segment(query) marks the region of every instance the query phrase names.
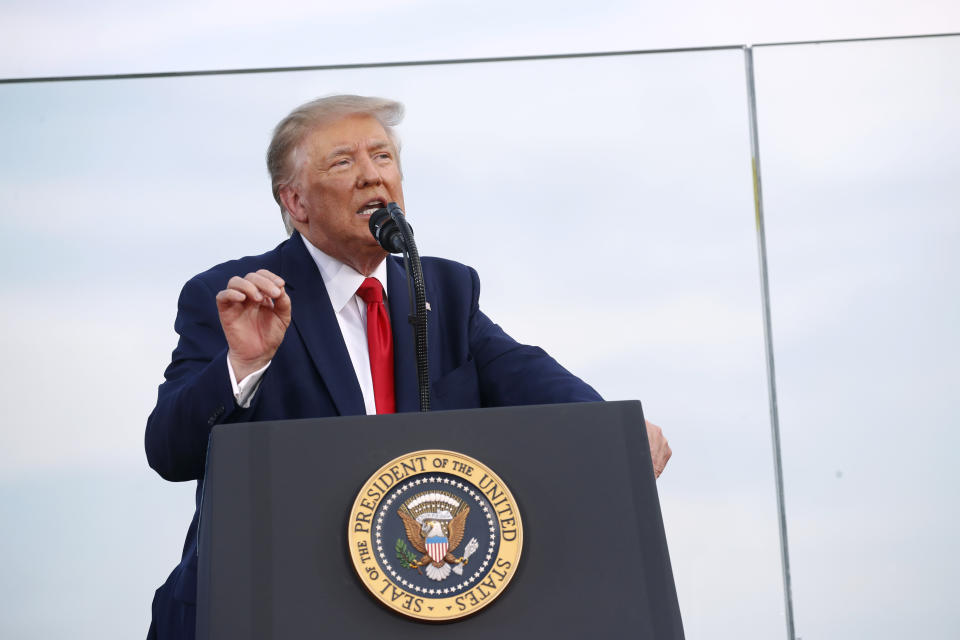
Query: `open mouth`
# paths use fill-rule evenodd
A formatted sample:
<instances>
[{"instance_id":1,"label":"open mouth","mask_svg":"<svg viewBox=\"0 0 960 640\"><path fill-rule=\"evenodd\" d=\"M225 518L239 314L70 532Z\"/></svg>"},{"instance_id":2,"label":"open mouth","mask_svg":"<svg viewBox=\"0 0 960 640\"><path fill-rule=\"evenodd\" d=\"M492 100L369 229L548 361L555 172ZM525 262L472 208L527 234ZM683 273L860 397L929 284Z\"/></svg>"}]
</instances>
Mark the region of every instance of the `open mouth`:
<instances>
[{"instance_id":1,"label":"open mouth","mask_svg":"<svg viewBox=\"0 0 960 640\"><path fill-rule=\"evenodd\" d=\"M377 210L385 207L387 205L381 200L374 200L365 204L357 211L357 215L368 217Z\"/></svg>"}]
</instances>

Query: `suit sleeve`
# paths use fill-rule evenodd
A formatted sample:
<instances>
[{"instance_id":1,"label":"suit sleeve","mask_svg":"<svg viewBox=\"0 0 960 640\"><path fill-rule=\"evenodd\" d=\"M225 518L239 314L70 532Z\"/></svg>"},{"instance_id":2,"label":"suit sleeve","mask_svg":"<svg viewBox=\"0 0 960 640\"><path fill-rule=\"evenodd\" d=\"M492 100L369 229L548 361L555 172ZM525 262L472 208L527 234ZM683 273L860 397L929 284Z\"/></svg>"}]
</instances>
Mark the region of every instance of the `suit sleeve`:
<instances>
[{"instance_id":1,"label":"suit sleeve","mask_svg":"<svg viewBox=\"0 0 960 640\"><path fill-rule=\"evenodd\" d=\"M165 381L159 386L157 404L147 420L145 446L149 465L167 480L180 481L197 479L203 476L208 438L213 426L221 422L238 421L249 411L237 408L227 369L227 345L219 322L214 293L201 279L194 278L185 285L180 295L175 328L180 338L165 373Z\"/></svg>"},{"instance_id":2,"label":"suit sleeve","mask_svg":"<svg viewBox=\"0 0 960 640\"><path fill-rule=\"evenodd\" d=\"M484 406L506 406L517 405L601 401L602 397L590 386L566 369L539 347L521 344L513 339L479 309L480 282L475 269L469 268L472 287L472 297L469 324L470 350L476 365L479 379L481 399Z\"/></svg>"}]
</instances>

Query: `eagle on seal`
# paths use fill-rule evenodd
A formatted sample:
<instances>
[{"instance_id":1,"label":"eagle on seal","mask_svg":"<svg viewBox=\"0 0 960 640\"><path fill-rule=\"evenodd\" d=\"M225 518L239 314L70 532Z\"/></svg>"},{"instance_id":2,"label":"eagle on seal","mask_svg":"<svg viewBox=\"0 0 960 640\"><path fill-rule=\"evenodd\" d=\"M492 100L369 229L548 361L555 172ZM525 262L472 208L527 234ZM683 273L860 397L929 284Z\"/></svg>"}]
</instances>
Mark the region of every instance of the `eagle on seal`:
<instances>
[{"instance_id":1,"label":"eagle on seal","mask_svg":"<svg viewBox=\"0 0 960 640\"><path fill-rule=\"evenodd\" d=\"M407 537L414 549L423 555L419 560L413 563L412 568L425 567L426 575L434 580L441 581L450 575L451 565L467 564L468 557L457 557L452 552L461 544L465 530L466 519L470 511L470 507L461 502L453 514L447 512L442 514L449 517L436 517L437 513L423 514L420 519L414 517L406 504L397 511L403 522ZM463 571L457 566L457 574Z\"/></svg>"}]
</instances>

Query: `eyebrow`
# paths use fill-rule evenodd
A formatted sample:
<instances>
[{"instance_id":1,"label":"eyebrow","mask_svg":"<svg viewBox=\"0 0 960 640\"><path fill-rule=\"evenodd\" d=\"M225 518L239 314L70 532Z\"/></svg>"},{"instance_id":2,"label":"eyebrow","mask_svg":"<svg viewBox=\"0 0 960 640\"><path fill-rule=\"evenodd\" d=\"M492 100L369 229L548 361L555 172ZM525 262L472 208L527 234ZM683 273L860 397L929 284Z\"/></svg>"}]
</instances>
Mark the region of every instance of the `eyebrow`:
<instances>
[{"instance_id":1,"label":"eyebrow","mask_svg":"<svg viewBox=\"0 0 960 640\"><path fill-rule=\"evenodd\" d=\"M328 160L333 159L340 156L349 155L358 151L358 145L352 145L346 144L333 148L330 153L326 156ZM387 140L383 139L373 139L367 147L372 151L378 151L391 147L391 143Z\"/></svg>"},{"instance_id":2,"label":"eyebrow","mask_svg":"<svg viewBox=\"0 0 960 640\"><path fill-rule=\"evenodd\" d=\"M356 145L342 145L332 149L330 153L325 157L329 160L335 158L339 156L348 155L356 151Z\"/></svg>"},{"instance_id":3,"label":"eyebrow","mask_svg":"<svg viewBox=\"0 0 960 640\"><path fill-rule=\"evenodd\" d=\"M380 150L391 147L391 143L387 140L381 139L374 139L368 147L372 150Z\"/></svg>"}]
</instances>

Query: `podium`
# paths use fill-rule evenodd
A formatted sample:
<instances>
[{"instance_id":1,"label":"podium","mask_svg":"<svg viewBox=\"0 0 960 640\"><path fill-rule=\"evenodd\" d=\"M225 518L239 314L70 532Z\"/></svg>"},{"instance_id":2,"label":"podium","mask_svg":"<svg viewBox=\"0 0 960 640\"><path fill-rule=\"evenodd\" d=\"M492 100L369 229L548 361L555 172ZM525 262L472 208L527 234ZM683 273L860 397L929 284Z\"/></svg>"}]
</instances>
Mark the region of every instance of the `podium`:
<instances>
[{"instance_id":1,"label":"podium","mask_svg":"<svg viewBox=\"0 0 960 640\"><path fill-rule=\"evenodd\" d=\"M454 638L461 640L502 637L683 639L683 631L640 403L635 401L549 405L220 425L211 432L199 529L197 638L215 640L372 637L395 639ZM514 574L501 596L474 615L444 624L407 619L385 607L365 588L351 560L347 542L349 513L361 488L384 463L410 452L429 449L455 451L483 462L507 484L515 499L523 521L523 550Z\"/></svg>"}]
</instances>

